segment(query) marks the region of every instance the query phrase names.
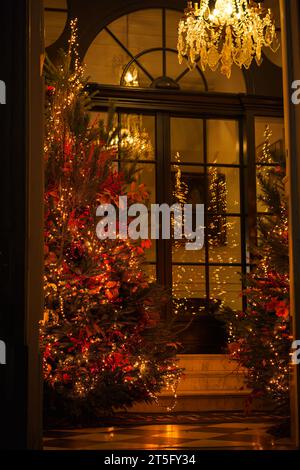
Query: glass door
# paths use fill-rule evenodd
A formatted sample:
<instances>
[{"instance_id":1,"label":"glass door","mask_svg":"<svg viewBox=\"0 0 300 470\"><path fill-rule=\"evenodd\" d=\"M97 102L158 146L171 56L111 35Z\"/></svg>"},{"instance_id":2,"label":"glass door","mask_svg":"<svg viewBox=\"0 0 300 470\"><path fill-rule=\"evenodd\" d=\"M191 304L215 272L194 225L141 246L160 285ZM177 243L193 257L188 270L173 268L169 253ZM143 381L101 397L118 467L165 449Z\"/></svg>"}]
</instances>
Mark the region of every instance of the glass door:
<instances>
[{"instance_id":1,"label":"glass door","mask_svg":"<svg viewBox=\"0 0 300 470\"><path fill-rule=\"evenodd\" d=\"M222 119L205 119L201 117L176 115L164 112L152 114L120 112L118 115L119 127L125 137L125 143L131 150L131 156L124 160L120 155L117 162L124 171L129 171L133 159L137 160L136 186L145 185L149 193L149 203L167 204L172 205L180 200L190 204L205 204L205 243L201 250L191 251L185 250L185 242L170 240L151 240L151 247L147 250L145 267L152 281L164 285L170 294L170 302L166 312L176 320L177 327L183 331L179 338L184 345L185 353L221 353L225 344L224 332L215 314L222 304L238 310L243 309L242 286L242 276L247 271L246 237L246 219L244 189L244 167L241 140L241 124L238 120Z\"/></svg>"}]
</instances>

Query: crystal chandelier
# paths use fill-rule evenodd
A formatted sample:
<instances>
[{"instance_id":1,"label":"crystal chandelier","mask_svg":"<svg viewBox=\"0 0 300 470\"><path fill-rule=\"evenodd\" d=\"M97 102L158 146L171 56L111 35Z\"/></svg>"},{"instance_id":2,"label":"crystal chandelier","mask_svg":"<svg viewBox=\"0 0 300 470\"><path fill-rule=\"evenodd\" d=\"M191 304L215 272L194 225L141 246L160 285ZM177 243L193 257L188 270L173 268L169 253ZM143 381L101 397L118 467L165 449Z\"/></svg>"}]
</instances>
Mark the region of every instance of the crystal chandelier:
<instances>
[{"instance_id":1,"label":"crystal chandelier","mask_svg":"<svg viewBox=\"0 0 300 470\"><path fill-rule=\"evenodd\" d=\"M198 64L204 72L208 65L214 72L220 66L221 73L230 78L232 65L236 64L242 69L243 65L248 70L254 58L259 66L262 61L262 47L266 46L276 52L279 47L274 20L270 9L266 10L257 2L245 0L200 0L200 4L189 1L184 16L180 22L178 32L178 55L180 64L185 57L191 70ZM213 2L215 8L209 8Z\"/></svg>"}]
</instances>

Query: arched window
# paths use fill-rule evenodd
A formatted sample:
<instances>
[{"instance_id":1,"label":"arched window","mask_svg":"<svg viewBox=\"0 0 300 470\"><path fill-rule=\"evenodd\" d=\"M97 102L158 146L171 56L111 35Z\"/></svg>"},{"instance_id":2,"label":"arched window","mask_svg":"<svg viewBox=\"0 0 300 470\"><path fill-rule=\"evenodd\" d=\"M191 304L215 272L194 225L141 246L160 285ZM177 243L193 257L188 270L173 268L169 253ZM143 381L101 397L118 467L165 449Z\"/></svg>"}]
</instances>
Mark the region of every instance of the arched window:
<instances>
[{"instance_id":1,"label":"arched window","mask_svg":"<svg viewBox=\"0 0 300 470\"><path fill-rule=\"evenodd\" d=\"M198 65L194 70L190 70L187 65L179 64L177 56L177 35L178 25L182 12L173 10L152 8L137 11L121 17L111 23L101 31L91 45L85 57L87 72L92 81L100 84L111 85L131 86L145 88L167 89L187 91L234 93L246 93L246 88L243 73L237 66L233 67L232 76L230 80L218 73L214 73L207 69L204 73Z\"/></svg>"}]
</instances>

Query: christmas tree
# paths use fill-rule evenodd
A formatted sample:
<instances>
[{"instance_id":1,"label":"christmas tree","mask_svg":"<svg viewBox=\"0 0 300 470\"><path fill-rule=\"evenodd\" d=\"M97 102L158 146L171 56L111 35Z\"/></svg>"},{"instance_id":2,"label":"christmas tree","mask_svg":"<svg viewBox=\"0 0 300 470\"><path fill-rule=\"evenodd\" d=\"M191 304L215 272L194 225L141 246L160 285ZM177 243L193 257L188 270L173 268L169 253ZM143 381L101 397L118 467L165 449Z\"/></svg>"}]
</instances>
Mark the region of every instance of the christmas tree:
<instances>
[{"instance_id":1,"label":"christmas tree","mask_svg":"<svg viewBox=\"0 0 300 470\"><path fill-rule=\"evenodd\" d=\"M119 196L127 196L129 205L137 202L146 203L150 196L143 185L138 186L135 180L136 174L134 160L128 172L119 171L116 162L121 152L130 152L127 145L121 145L119 130L114 127L111 112L108 124L90 118L89 110L91 99L85 91L86 80L77 53L77 33L76 20L71 23L72 32L67 53L61 51L58 63L46 62L47 99L46 112L45 163L45 302L44 319L41 323L41 343L45 389L45 407L47 415L74 416L81 420L140 402L154 400L163 387L169 387L174 391L181 373L175 358L178 345L171 336L171 330L163 319L162 308L167 299L166 293L158 286L150 284L143 268L145 250L150 247L150 241L121 239L116 232L115 239L98 240L96 233L97 220L96 209L101 204L112 204L118 209Z\"/></svg>"},{"instance_id":2,"label":"christmas tree","mask_svg":"<svg viewBox=\"0 0 300 470\"><path fill-rule=\"evenodd\" d=\"M247 309L242 312L234 312L227 308L224 315L229 335L229 350L233 359L246 370L246 384L252 391L252 397L259 397L268 401L274 408L283 413L288 413L289 403L289 369L291 340L290 331L289 308L288 218L288 210L284 184L285 172L285 157L272 152L270 142L271 132L267 125L265 132L265 141L262 153L258 157L258 178L260 190L259 199L264 208L264 212L258 216L258 243L254 251L255 258L254 269L248 274L246 279L247 287L244 293L247 300Z\"/></svg>"}]
</instances>

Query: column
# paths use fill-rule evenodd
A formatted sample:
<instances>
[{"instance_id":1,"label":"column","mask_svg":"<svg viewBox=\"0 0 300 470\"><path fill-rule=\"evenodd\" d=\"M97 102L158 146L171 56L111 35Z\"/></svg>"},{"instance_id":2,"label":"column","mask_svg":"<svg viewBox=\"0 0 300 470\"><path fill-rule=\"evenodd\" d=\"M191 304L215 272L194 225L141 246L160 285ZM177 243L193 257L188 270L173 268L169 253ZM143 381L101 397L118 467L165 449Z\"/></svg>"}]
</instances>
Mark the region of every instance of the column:
<instances>
[{"instance_id":1,"label":"column","mask_svg":"<svg viewBox=\"0 0 300 470\"><path fill-rule=\"evenodd\" d=\"M290 243L290 276L291 298L291 309L293 333L294 340L300 340L300 105L293 104L291 97L293 92L292 87L292 83L296 80L300 80L300 6L298 0L280 0L281 10L282 41L283 57L283 77L285 120L287 167L288 171L287 180L287 190L289 197L289 221L290 227L289 231ZM291 384L291 403L292 429L293 437L298 446L300 445L299 426L300 428L300 409L299 405L300 393L300 365L292 365Z\"/></svg>"}]
</instances>

